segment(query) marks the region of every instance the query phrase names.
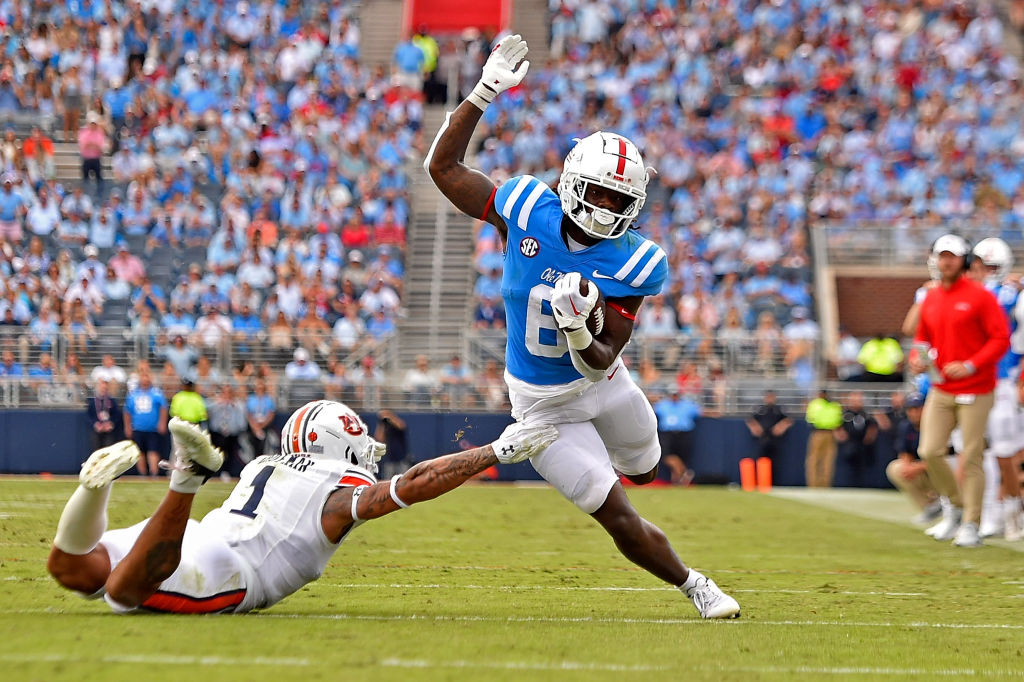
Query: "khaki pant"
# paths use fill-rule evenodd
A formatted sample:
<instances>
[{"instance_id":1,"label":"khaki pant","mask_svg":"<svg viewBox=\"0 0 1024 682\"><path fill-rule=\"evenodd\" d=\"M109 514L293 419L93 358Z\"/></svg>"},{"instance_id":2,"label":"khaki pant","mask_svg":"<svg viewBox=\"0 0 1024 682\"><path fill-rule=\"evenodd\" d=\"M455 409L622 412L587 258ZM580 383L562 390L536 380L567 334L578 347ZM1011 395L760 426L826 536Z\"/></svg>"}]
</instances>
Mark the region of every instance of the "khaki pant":
<instances>
[{"instance_id":1,"label":"khaki pant","mask_svg":"<svg viewBox=\"0 0 1024 682\"><path fill-rule=\"evenodd\" d=\"M994 401L994 392L972 396L957 396L932 387L926 400L921 421L921 433L918 454L926 463L929 477L939 494L948 497L954 506L963 508L963 521L980 524L982 502L985 485L985 477L982 465L988 416ZM956 426L960 427L963 438L962 466L963 470L963 490L959 490L954 473L946 461L949 436ZM968 404L963 404L972 398Z\"/></svg>"},{"instance_id":2,"label":"khaki pant","mask_svg":"<svg viewBox=\"0 0 1024 682\"><path fill-rule=\"evenodd\" d=\"M806 481L807 487L832 487L837 447L833 433L829 430L813 430L810 435L808 442L806 462Z\"/></svg>"},{"instance_id":3,"label":"khaki pant","mask_svg":"<svg viewBox=\"0 0 1024 682\"><path fill-rule=\"evenodd\" d=\"M886 469L886 476L894 486L909 497L918 508L922 510L937 499L938 494L931 482L927 472L923 473L912 479L906 478L901 472L903 463L899 458L889 463Z\"/></svg>"}]
</instances>

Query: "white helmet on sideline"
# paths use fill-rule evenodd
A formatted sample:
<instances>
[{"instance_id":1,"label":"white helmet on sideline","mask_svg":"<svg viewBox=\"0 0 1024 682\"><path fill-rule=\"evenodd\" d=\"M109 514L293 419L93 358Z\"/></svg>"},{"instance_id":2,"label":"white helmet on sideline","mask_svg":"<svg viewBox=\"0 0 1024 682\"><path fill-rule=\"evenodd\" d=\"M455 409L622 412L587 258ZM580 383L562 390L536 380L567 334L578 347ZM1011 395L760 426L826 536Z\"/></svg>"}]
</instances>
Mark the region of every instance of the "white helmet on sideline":
<instances>
[{"instance_id":1,"label":"white helmet on sideline","mask_svg":"<svg viewBox=\"0 0 1024 682\"><path fill-rule=\"evenodd\" d=\"M382 445L369 436L367 426L353 410L343 403L327 400L318 400L306 404L294 412L284 426L281 437L281 454L301 454L309 457L345 461L374 475L378 472L377 462L383 457L384 449Z\"/></svg>"},{"instance_id":2,"label":"white helmet on sideline","mask_svg":"<svg viewBox=\"0 0 1024 682\"><path fill-rule=\"evenodd\" d=\"M987 267L993 267L997 270L986 275L986 280L1001 283L1009 273L1013 266L1013 255L1011 249L1005 241L996 237L992 237L981 240L974 248L972 253Z\"/></svg>"},{"instance_id":3,"label":"white helmet on sideline","mask_svg":"<svg viewBox=\"0 0 1024 682\"><path fill-rule=\"evenodd\" d=\"M620 135L603 131L594 133L578 141L566 157L558 186L562 209L585 233L595 238L613 239L623 235L637 217L646 199L646 188L650 175L636 146L628 139ZM584 200L590 183L615 191L633 199L620 214L598 207Z\"/></svg>"}]
</instances>

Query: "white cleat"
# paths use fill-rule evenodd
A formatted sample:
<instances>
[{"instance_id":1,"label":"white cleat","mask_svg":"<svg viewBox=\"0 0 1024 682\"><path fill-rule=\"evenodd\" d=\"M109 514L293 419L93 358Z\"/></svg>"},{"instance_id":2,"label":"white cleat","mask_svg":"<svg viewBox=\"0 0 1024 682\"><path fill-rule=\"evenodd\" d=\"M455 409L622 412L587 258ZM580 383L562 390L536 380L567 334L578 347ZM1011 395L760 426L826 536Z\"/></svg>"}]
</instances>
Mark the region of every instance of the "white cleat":
<instances>
[{"instance_id":1,"label":"white cleat","mask_svg":"<svg viewBox=\"0 0 1024 682\"><path fill-rule=\"evenodd\" d=\"M136 444L128 439L107 447L94 451L83 464L79 475L80 483L83 487L91 489L99 489L109 485L112 481L135 465L141 454Z\"/></svg>"},{"instance_id":2,"label":"white cleat","mask_svg":"<svg viewBox=\"0 0 1024 682\"><path fill-rule=\"evenodd\" d=\"M978 525L972 522L967 522L960 525L953 541L954 545L960 547L979 547L983 545L978 529Z\"/></svg>"},{"instance_id":3,"label":"white cleat","mask_svg":"<svg viewBox=\"0 0 1024 682\"><path fill-rule=\"evenodd\" d=\"M983 521L980 527L979 534L981 538L1002 537L1006 531L1004 524L1004 520L1000 518L997 520L992 520L990 519Z\"/></svg>"},{"instance_id":4,"label":"white cleat","mask_svg":"<svg viewBox=\"0 0 1024 682\"><path fill-rule=\"evenodd\" d=\"M955 507L948 502L946 498L942 498L943 517L941 521L924 532L938 541L949 541L954 538L960 526L962 518L962 508Z\"/></svg>"},{"instance_id":5,"label":"white cleat","mask_svg":"<svg viewBox=\"0 0 1024 682\"><path fill-rule=\"evenodd\" d=\"M209 435L196 425L176 417L170 420L168 427L172 435L174 456L176 461L172 463L172 467L183 470L191 470L196 474L212 475L220 469L223 463L224 456L222 451L212 445Z\"/></svg>"},{"instance_id":6,"label":"white cleat","mask_svg":"<svg viewBox=\"0 0 1024 682\"><path fill-rule=\"evenodd\" d=\"M721 619L738 618L740 614L740 607L737 601L723 592L712 579L702 576L698 581L697 586L686 591L686 595L692 602L703 619Z\"/></svg>"}]
</instances>

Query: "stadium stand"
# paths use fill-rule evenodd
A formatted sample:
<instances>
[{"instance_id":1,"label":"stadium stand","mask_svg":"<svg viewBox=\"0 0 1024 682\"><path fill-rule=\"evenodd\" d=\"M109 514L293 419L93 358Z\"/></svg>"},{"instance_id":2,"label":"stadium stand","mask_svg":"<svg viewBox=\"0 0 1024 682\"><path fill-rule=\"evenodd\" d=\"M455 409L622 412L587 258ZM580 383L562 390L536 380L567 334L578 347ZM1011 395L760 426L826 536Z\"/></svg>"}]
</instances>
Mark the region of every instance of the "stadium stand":
<instances>
[{"instance_id":1,"label":"stadium stand","mask_svg":"<svg viewBox=\"0 0 1024 682\"><path fill-rule=\"evenodd\" d=\"M144 358L157 363L169 385L205 357L221 377L248 381L257 366L271 379L283 409L315 389L289 381L284 369L301 347L322 370L321 388L359 400L404 399L400 381L422 351L438 366L458 353L478 383L472 402L482 410L502 403L492 384L504 355L500 303L495 300L492 272L502 264L494 230L434 209L433 196L413 170L443 113L443 105L426 105L414 79L392 79L385 61L414 57L386 37L364 46L359 3L342 0L319 4L164 0L155 2L11 3L5 6L0 82L3 178L0 194L0 345L25 374L37 367L36 379L0 379L0 403L7 406L81 402L82 378L108 352L125 368ZM626 359L654 393L676 385L681 366L694 362L706 388L719 365L728 379L722 411L742 414L758 404L765 385L779 389L781 404L796 409L817 382L835 376L816 272L822 261L920 264L920 255L934 236L953 227L971 238L995 234L1022 248L1021 89L1016 31L1006 30L988 6L934 0L918 4L803 2L688 4L596 0L589 2L516 3L515 16L537 53L528 86L500 99L486 114L474 161L498 180L526 172L553 183L572 138L603 127L632 136L658 171L639 227L669 250L673 277L661 301L645 311ZM452 102L474 83L493 36L473 30L439 37L438 73ZM106 142L96 175L90 136ZM868 396L880 407L889 397L881 391ZM54 376L38 367L48 353Z\"/></svg>"},{"instance_id":2,"label":"stadium stand","mask_svg":"<svg viewBox=\"0 0 1024 682\"><path fill-rule=\"evenodd\" d=\"M0 293L4 351L18 356L20 366L34 367L44 353L57 360L52 377L21 380L12 366L2 372L4 405L80 402L83 385L70 366L93 367L107 353L129 368L142 359L169 365L164 377L168 385L207 362L225 379L242 360L280 375L285 396L306 399L310 387L285 388L284 363L300 348L328 367L338 363L331 328L353 306L374 337L342 358L354 367L388 340L402 311L403 263L409 208L405 162L420 150L421 93L394 85L384 68L370 68L361 61L357 2L318 3L160 2L11 3L2 19L5 51L0 70L0 115L7 124L3 139L4 188L0 190ZM358 250L341 236L363 231Z\"/></svg>"}]
</instances>

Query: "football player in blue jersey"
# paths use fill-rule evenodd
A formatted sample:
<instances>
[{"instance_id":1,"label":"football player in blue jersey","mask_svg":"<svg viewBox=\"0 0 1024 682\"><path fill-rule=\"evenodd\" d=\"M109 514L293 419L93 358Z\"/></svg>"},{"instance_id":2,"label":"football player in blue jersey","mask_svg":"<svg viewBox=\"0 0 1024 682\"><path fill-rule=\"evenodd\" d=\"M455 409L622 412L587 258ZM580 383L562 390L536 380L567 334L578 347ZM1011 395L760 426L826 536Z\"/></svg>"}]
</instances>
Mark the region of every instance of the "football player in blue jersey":
<instances>
[{"instance_id":1,"label":"football player in blue jersey","mask_svg":"<svg viewBox=\"0 0 1024 682\"><path fill-rule=\"evenodd\" d=\"M1024 349L1024 325L1020 324L1024 311L1024 304L1020 296L1021 280L1009 276L1013 265L1012 251L1004 240L994 237L981 240L974 246L972 266L974 277L983 283L995 295L1009 322L1011 335L1010 348L997 365L997 382L993 407L989 415L987 429L987 447L984 456L986 483L982 516L979 533L982 538L1003 535L1008 540L1018 540L1024 537L1024 512L1022 508L1018 453L1024 448L1024 423L1018 398L1019 367Z\"/></svg>"},{"instance_id":2,"label":"football player in blue jersey","mask_svg":"<svg viewBox=\"0 0 1024 682\"><path fill-rule=\"evenodd\" d=\"M623 368L620 355L632 332L636 313L644 297L659 293L668 271L664 250L630 229L644 204L649 173L636 146L628 139L612 132L598 132L578 141L567 156L556 192L532 176L513 177L498 188L486 175L462 163L473 132L484 111L498 94L521 83L529 68L527 43L518 35L510 35L500 41L485 64L481 80L464 102L448 115L431 146L423 166L442 193L462 212L495 225L505 248L502 292L507 318L506 373L513 418L523 423L558 425L559 439L531 460L537 471L565 496L604 527L625 557L684 592L704 618L737 618L741 607L711 580L681 563L662 531L641 517L630 503L617 477L616 470L638 485L654 480L660 455L655 416L649 401ZM586 323L600 296L605 296L605 316L590 330Z\"/></svg>"}]
</instances>

